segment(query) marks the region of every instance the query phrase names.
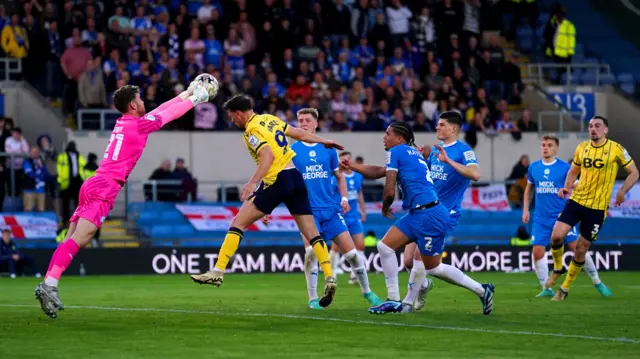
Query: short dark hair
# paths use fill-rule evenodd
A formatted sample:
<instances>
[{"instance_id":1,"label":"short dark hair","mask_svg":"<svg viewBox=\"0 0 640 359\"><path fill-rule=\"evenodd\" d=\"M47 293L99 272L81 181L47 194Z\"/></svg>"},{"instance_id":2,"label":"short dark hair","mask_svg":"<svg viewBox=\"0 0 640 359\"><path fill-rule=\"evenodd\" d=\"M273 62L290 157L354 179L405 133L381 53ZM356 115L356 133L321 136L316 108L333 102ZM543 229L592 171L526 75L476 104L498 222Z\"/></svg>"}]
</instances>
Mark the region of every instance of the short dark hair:
<instances>
[{"instance_id":1,"label":"short dark hair","mask_svg":"<svg viewBox=\"0 0 640 359\"><path fill-rule=\"evenodd\" d=\"M558 147L559 145L559 138L553 135L545 135L542 137L542 141L546 141L550 140L555 142Z\"/></svg>"},{"instance_id":2,"label":"short dark hair","mask_svg":"<svg viewBox=\"0 0 640 359\"><path fill-rule=\"evenodd\" d=\"M2 233L11 233L11 230L8 228L4 228L2 231Z\"/></svg>"},{"instance_id":3,"label":"short dark hair","mask_svg":"<svg viewBox=\"0 0 640 359\"><path fill-rule=\"evenodd\" d=\"M123 114L127 112L129 104L134 101L136 97L140 92L139 86L126 85L114 91L113 98L113 103L116 109Z\"/></svg>"},{"instance_id":4,"label":"short dark hair","mask_svg":"<svg viewBox=\"0 0 640 359\"><path fill-rule=\"evenodd\" d=\"M591 119L593 120L597 120L598 119L602 121L606 127L609 127L608 120L602 116L595 116Z\"/></svg>"},{"instance_id":5,"label":"short dark hair","mask_svg":"<svg viewBox=\"0 0 640 359\"><path fill-rule=\"evenodd\" d=\"M352 155L351 152L347 151L343 151L339 154L339 158L340 157L348 155L350 156Z\"/></svg>"},{"instance_id":6,"label":"short dark hair","mask_svg":"<svg viewBox=\"0 0 640 359\"><path fill-rule=\"evenodd\" d=\"M223 104L223 109L232 112L239 111L243 112L248 111L253 109L253 103L252 98L244 94L237 94Z\"/></svg>"},{"instance_id":7,"label":"short dark hair","mask_svg":"<svg viewBox=\"0 0 640 359\"><path fill-rule=\"evenodd\" d=\"M456 126L461 127L463 121L462 116L459 112L455 111L444 111L446 112L442 112L439 116L439 119L441 119L445 120L451 124Z\"/></svg>"},{"instance_id":8,"label":"short dark hair","mask_svg":"<svg viewBox=\"0 0 640 359\"><path fill-rule=\"evenodd\" d=\"M16 132L22 134L22 131L20 127L16 127L11 130L13 132L11 133Z\"/></svg>"}]
</instances>

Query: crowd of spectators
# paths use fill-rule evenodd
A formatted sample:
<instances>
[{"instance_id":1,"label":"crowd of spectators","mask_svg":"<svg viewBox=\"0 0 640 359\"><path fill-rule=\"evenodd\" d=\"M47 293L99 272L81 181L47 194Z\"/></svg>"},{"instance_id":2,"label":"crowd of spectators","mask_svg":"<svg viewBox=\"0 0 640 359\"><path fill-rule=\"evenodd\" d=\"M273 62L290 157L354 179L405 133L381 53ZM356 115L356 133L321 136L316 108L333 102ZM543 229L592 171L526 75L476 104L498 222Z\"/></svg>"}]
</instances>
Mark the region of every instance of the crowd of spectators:
<instances>
[{"instance_id":1,"label":"crowd of spectators","mask_svg":"<svg viewBox=\"0 0 640 359\"><path fill-rule=\"evenodd\" d=\"M56 99L64 86L64 109L69 115L79 108L104 108L109 106L110 94L123 84L137 84L149 111L184 89L197 74L207 71L218 78L222 86L216 100L198 106L191 115L194 119L171 123L172 128L210 130L222 130L232 127L221 109L221 103L237 92L246 92L255 99L257 111L272 114L295 124L295 112L308 105L321 111L321 131L379 131L395 120L411 122L416 131L433 131L438 113L453 109L460 110L468 120L466 131L494 131L513 132L523 129L509 116L508 105L522 105L522 84L516 58L502 49L496 32L500 27L501 2L486 0L210 0L192 1L168 0L109 1L89 0L79 1L23 0L15 12L10 13L0 7L0 27L4 26L2 38L11 38L12 47L2 45L6 55L23 58L25 77L49 98Z\"/></svg>"}]
</instances>

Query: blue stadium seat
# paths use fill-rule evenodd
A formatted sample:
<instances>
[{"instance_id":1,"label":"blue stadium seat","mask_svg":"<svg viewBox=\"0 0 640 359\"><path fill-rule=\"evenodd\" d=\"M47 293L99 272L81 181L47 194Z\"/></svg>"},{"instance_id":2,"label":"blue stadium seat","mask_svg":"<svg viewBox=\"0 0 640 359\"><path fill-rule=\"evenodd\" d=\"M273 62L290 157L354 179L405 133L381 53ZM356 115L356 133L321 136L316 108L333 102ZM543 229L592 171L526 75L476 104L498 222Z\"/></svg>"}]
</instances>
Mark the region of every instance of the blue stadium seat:
<instances>
[{"instance_id":1,"label":"blue stadium seat","mask_svg":"<svg viewBox=\"0 0 640 359\"><path fill-rule=\"evenodd\" d=\"M635 82L633 75L632 75L628 73L620 73L622 74L618 74L617 82L618 81L621 85L625 84L624 85L634 84Z\"/></svg>"}]
</instances>

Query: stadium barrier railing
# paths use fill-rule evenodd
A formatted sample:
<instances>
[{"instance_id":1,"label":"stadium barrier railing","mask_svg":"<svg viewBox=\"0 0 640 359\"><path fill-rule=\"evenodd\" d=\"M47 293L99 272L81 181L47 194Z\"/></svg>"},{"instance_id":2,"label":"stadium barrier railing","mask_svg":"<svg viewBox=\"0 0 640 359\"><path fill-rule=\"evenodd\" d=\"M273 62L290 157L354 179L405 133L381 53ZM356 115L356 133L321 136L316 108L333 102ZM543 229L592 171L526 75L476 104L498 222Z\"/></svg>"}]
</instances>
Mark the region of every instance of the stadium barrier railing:
<instances>
[{"instance_id":1,"label":"stadium barrier railing","mask_svg":"<svg viewBox=\"0 0 640 359\"><path fill-rule=\"evenodd\" d=\"M9 58L0 58L0 81L9 81L22 74L22 63L21 59Z\"/></svg>"},{"instance_id":2,"label":"stadium barrier railing","mask_svg":"<svg viewBox=\"0 0 640 359\"><path fill-rule=\"evenodd\" d=\"M77 111L78 125L77 129L80 131L87 130L101 130L99 131L111 130L114 126L117 120L121 115L119 111L111 109L81 109Z\"/></svg>"},{"instance_id":3,"label":"stadium barrier railing","mask_svg":"<svg viewBox=\"0 0 640 359\"><path fill-rule=\"evenodd\" d=\"M581 80L574 75L575 70L594 71L595 83L591 85L600 86L604 85L602 81L603 76L612 74L609 64L566 64L544 63L530 63L526 65L527 72L525 77L525 82L541 83L551 78L552 71L562 70L566 75L566 79L562 82L556 84L569 86L574 85L581 85ZM556 76L561 77L557 73ZM558 78L559 82L562 78Z\"/></svg>"},{"instance_id":4,"label":"stadium barrier railing","mask_svg":"<svg viewBox=\"0 0 640 359\"><path fill-rule=\"evenodd\" d=\"M565 133L565 121L579 122L579 132L584 133L586 129L585 124L581 117L583 112L577 111L571 111L561 110L559 111L540 111L537 116L538 130L540 134L549 132L549 130L545 130L545 124L549 124L553 121L556 126L550 126L554 128L558 128L557 133Z\"/></svg>"}]
</instances>

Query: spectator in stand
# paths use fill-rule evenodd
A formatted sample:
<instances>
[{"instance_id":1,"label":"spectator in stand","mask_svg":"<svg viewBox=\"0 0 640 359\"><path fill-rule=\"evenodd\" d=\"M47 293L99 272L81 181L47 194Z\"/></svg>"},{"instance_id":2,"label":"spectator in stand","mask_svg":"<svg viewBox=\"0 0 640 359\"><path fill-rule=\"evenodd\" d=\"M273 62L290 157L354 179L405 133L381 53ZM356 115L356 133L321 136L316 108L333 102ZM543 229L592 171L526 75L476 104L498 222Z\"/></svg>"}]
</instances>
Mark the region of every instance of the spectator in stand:
<instances>
[{"instance_id":1,"label":"spectator in stand","mask_svg":"<svg viewBox=\"0 0 640 359\"><path fill-rule=\"evenodd\" d=\"M155 187L156 191L155 196L155 200L163 202L172 202L177 200L177 188L174 184L161 183L164 181L175 181L176 179L171 168L171 160L166 159L161 162L160 167L153 171L153 172L149 178L150 182L152 180L158 181ZM149 201L154 199L153 189L154 187L150 184L146 184L144 189L145 193L145 198Z\"/></svg>"},{"instance_id":2,"label":"spectator in stand","mask_svg":"<svg viewBox=\"0 0 640 359\"><path fill-rule=\"evenodd\" d=\"M181 181L181 190L179 196L180 201L197 201L197 186L196 182L191 174L186 167L184 159L178 158L176 161L175 167L173 173L173 177Z\"/></svg>"},{"instance_id":3,"label":"spectator in stand","mask_svg":"<svg viewBox=\"0 0 640 359\"><path fill-rule=\"evenodd\" d=\"M57 162L57 179L60 191L60 195L62 199L62 223L68 222L71 217L71 211L78 203L78 197L81 185L85 179L84 168L86 165L86 161L84 157L78 153L75 142L71 141L67 144L66 151L58 155ZM72 199L74 203L74 207L70 207Z\"/></svg>"},{"instance_id":4,"label":"spectator in stand","mask_svg":"<svg viewBox=\"0 0 640 359\"><path fill-rule=\"evenodd\" d=\"M217 9L216 8L215 6L211 4L211 0L203 0L201 5L197 12L197 17L200 23L202 24L206 24L211 20L212 14L212 12Z\"/></svg>"},{"instance_id":5,"label":"spectator in stand","mask_svg":"<svg viewBox=\"0 0 640 359\"><path fill-rule=\"evenodd\" d=\"M245 51L245 43L238 35L237 31L234 29L230 29L227 40L224 41L224 48L226 56L226 62L230 67L234 81L240 81L245 73L244 67L245 65L244 57Z\"/></svg>"},{"instance_id":6,"label":"spectator in stand","mask_svg":"<svg viewBox=\"0 0 640 359\"><path fill-rule=\"evenodd\" d=\"M34 208L39 212L45 212L45 196L47 183L50 182L51 177L45 164L40 155L38 147L32 147L30 153L30 157L25 160L23 165L24 171L23 187L24 191L23 203L25 212L31 212Z\"/></svg>"},{"instance_id":7,"label":"spectator in stand","mask_svg":"<svg viewBox=\"0 0 640 359\"><path fill-rule=\"evenodd\" d=\"M343 112L341 111L337 111L333 113L333 121L330 126L330 131L337 132L346 132L350 131L350 129Z\"/></svg>"},{"instance_id":8,"label":"spectator in stand","mask_svg":"<svg viewBox=\"0 0 640 359\"><path fill-rule=\"evenodd\" d=\"M49 27L46 31L47 41L48 39L49 52L47 53L46 68L46 76L45 95L49 101L57 101L61 98L58 86L60 84L61 78L60 58L63 50L62 43L59 32L58 33L57 21L54 20L49 23Z\"/></svg>"},{"instance_id":9,"label":"spectator in stand","mask_svg":"<svg viewBox=\"0 0 640 359\"><path fill-rule=\"evenodd\" d=\"M9 154L13 154L14 156L7 158L6 166L7 170L15 172L14 173L15 188L11 189L12 182L9 182L10 193L19 196L21 193L23 173L24 175L23 167L24 157L29 154L29 146L22 134L22 130L18 127L11 129L11 137L6 139L5 144L4 151ZM10 178L10 172L6 175Z\"/></svg>"},{"instance_id":10,"label":"spectator in stand","mask_svg":"<svg viewBox=\"0 0 640 359\"><path fill-rule=\"evenodd\" d=\"M105 82L100 63L100 58L87 60L87 67L85 72L78 77L78 87L79 103L82 108L89 108L102 109L107 107L107 103Z\"/></svg>"},{"instance_id":11,"label":"spectator in stand","mask_svg":"<svg viewBox=\"0 0 640 359\"><path fill-rule=\"evenodd\" d=\"M0 34L0 38L2 46L2 49L8 57L21 59L25 57L29 50L29 40L27 30L20 23L19 14L15 13L11 15L10 23L2 28L2 32Z\"/></svg>"},{"instance_id":12,"label":"spectator in stand","mask_svg":"<svg viewBox=\"0 0 640 359\"><path fill-rule=\"evenodd\" d=\"M2 241L0 241L0 265L6 266L10 274L10 279L15 279L18 272L24 273L25 267L29 268L31 272L35 277L40 278L41 275L35 262L32 258L20 252L16 244L11 238L11 230L5 227L2 231Z\"/></svg>"},{"instance_id":13,"label":"spectator in stand","mask_svg":"<svg viewBox=\"0 0 640 359\"><path fill-rule=\"evenodd\" d=\"M185 60L187 60L190 55L194 56L195 62L200 68L204 68L204 53L206 49L206 46L204 41L200 39L200 33L198 27L191 28L191 34L190 38L184 41Z\"/></svg>"},{"instance_id":14,"label":"spectator in stand","mask_svg":"<svg viewBox=\"0 0 640 359\"><path fill-rule=\"evenodd\" d=\"M465 33L465 38L470 39L471 37L476 38L480 37L480 27L481 9L482 5L480 0L465 0L464 7L464 22L463 29Z\"/></svg>"},{"instance_id":15,"label":"spectator in stand","mask_svg":"<svg viewBox=\"0 0 640 359\"><path fill-rule=\"evenodd\" d=\"M386 7L386 12L389 28L391 35L393 47L405 47L409 40L410 20L414 14L403 4L401 0L391 0L391 6Z\"/></svg>"},{"instance_id":16,"label":"spectator in stand","mask_svg":"<svg viewBox=\"0 0 640 359\"><path fill-rule=\"evenodd\" d=\"M66 49L60 58L62 70L67 79L64 92L65 103L64 108L67 114L72 114L75 110L76 102L78 98L78 80L80 76L86 69L88 63L92 58L89 50L81 46L81 42L80 34L76 32L72 38L72 47Z\"/></svg>"},{"instance_id":17,"label":"spectator in stand","mask_svg":"<svg viewBox=\"0 0 640 359\"><path fill-rule=\"evenodd\" d=\"M509 133L520 132L520 131L516 123L511 118L510 112L504 111L501 116L496 122L496 130L501 133Z\"/></svg>"},{"instance_id":18,"label":"spectator in stand","mask_svg":"<svg viewBox=\"0 0 640 359\"><path fill-rule=\"evenodd\" d=\"M195 112L194 117L194 128L198 130L212 130L220 126L218 123L218 117L217 108L215 104L211 102L206 102L196 106L194 109Z\"/></svg>"},{"instance_id":19,"label":"spectator in stand","mask_svg":"<svg viewBox=\"0 0 640 359\"><path fill-rule=\"evenodd\" d=\"M204 59L204 63L207 65L212 64L216 68L220 68L222 62L222 58L224 54L223 48L220 42L216 39L214 26L209 23L206 27L206 38L204 41L205 48Z\"/></svg>"},{"instance_id":20,"label":"spectator in stand","mask_svg":"<svg viewBox=\"0 0 640 359\"><path fill-rule=\"evenodd\" d=\"M357 4L353 8L351 15L351 33L353 38L357 38L361 39L366 37L371 29L372 25L369 20L368 0L359 0Z\"/></svg>"},{"instance_id":21,"label":"spectator in stand","mask_svg":"<svg viewBox=\"0 0 640 359\"><path fill-rule=\"evenodd\" d=\"M424 56L429 50L434 50L436 46L436 26L434 20L430 15L429 9L427 6L423 6L420 10L420 14L414 18L411 24L412 28L413 40L418 46L418 52Z\"/></svg>"},{"instance_id":22,"label":"spectator in stand","mask_svg":"<svg viewBox=\"0 0 640 359\"><path fill-rule=\"evenodd\" d=\"M525 132L536 132L538 131L538 127L536 123L531 120L531 111L527 110L523 110L521 114L521 117L517 124L520 131Z\"/></svg>"}]
</instances>

